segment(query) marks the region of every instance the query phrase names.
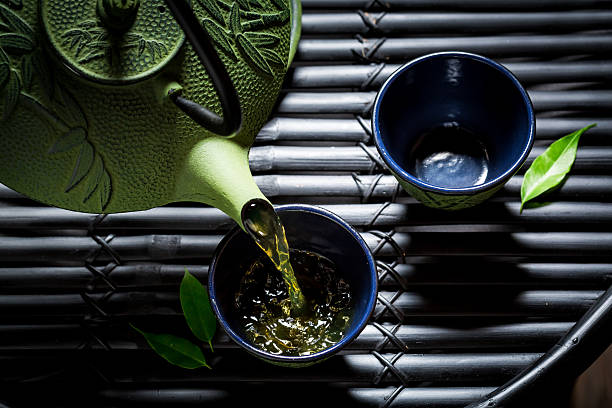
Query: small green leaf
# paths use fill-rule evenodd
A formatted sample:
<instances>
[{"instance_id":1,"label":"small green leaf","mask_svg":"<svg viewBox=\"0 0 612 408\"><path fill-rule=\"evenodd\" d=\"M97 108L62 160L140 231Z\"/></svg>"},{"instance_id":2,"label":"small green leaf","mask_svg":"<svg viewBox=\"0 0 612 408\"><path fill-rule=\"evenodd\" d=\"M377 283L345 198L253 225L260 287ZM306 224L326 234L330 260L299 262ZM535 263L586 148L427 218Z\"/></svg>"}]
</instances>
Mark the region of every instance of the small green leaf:
<instances>
[{"instance_id":1,"label":"small green leaf","mask_svg":"<svg viewBox=\"0 0 612 408\"><path fill-rule=\"evenodd\" d=\"M211 307L207 291L197 279L185 269L185 274L180 286L180 299L185 318L189 327L196 337L201 340L208 343L212 351L212 339L216 330L216 319Z\"/></svg>"},{"instance_id":2,"label":"small green leaf","mask_svg":"<svg viewBox=\"0 0 612 408\"><path fill-rule=\"evenodd\" d=\"M9 33L4 34L0 34L0 45L3 49L19 53L28 53L34 50L35 45L33 41L27 37L21 34Z\"/></svg>"},{"instance_id":3,"label":"small green leaf","mask_svg":"<svg viewBox=\"0 0 612 408\"><path fill-rule=\"evenodd\" d=\"M69 192L73 188L84 178L92 166L94 159L94 151L93 147L88 141L82 144L80 152L74 167L72 176L64 192Z\"/></svg>"},{"instance_id":4,"label":"small green leaf","mask_svg":"<svg viewBox=\"0 0 612 408\"><path fill-rule=\"evenodd\" d=\"M272 71L270 67L263 56L244 34L237 34L237 41L239 45L242 50L247 56L249 61L258 69L264 73L271 76L273 75Z\"/></svg>"},{"instance_id":5,"label":"small green leaf","mask_svg":"<svg viewBox=\"0 0 612 408\"><path fill-rule=\"evenodd\" d=\"M530 168L526 171L521 188L521 204L520 211L522 212L524 204L558 185L562 182L566 174L570 171L575 159L580 138L584 132L597 125L592 124L565 136L551 144L542 154L535 159Z\"/></svg>"},{"instance_id":6,"label":"small green leaf","mask_svg":"<svg viewBox=\"0 0 612 408\"><path fill-rule=\"evenodd\" d=\"M24 89L29 91L31 88L33 77L33 69L32 56L27 54L22 60L21 68L21 72L23 83Z\"/></svg>"},{"instance_id":7,"label":"small green leaf","mask_svg":"<svg viewBox=\"0 0 612 408\"><path fill-rule=\"evenodd\" d=\"M231 9L230 14L230 29L234 35L238 35L238 34L242 33L242 27L240 21L240 11L237 3L235 2L234 2Z\"/></svg>"},{"instance_id":8,"label":"small green leaf","mask_svg":"<svg viewBox=\"0 0 612 408\"><path fill-rule=\"evenodd\" d=\"M225 25L225 21L222 13L216 1L217 0L198 0L199 4L219 23Z\"/></svg>"},{"instance_id":9,"label":"small green leaf","mask_svg":"<svg viewBox=\"0 0 612 408\"><path fill-rule=\"evenodd\" d=\"M247 36L254 46L273 46L279 43L280 37L276 35L267 33L248 32L243 33Z\"/></svg>"},{"instance_id":10,"label":"small green leaf","mask_svg":"<svg viewBox=\"0 0 612 408\"><path fill-rule=\"evenodd\" d=\"M48 151L49 154L60 153L68 151L73 148L81 144L86 141L86 137L87 135L86 130L80 127L75 128L71 128L60 137L51 147Z\"/></svg>"},{"instance_id":11,"label":"small green leaf","mask_svg":"<svg viewBox=\"0 0 612 408\"><path fill-rule=\"evenodd\" d=\"M267 61L280 66L285 66L285 63L279 55L275 51L268 49L263 48L265 49L261 49L261 52Z\"/></svg>"},{"instance_id":12,"label":"small green leaf","mask_svg":"<svg viewBox=\"0 0 612 408\"><path fill-rule=\"evenodd\" d=\"M132 325L130 326L144 336L148 343L155 352L170 363L177 366L188 369L193 369L203 367L211 368L206 362L205 358L200 348L188 340L183 338L167 334L157 334L144 332Z\"/></svg>"},{"instance_id":13,"label":"small green leaf","mask_svg":"<svg viewBox=\"0 0 612 408\"><path fill-rule=\"evenodd\" d=\"M5 88L5 104L3 116L3 120L6 120L12 113L16 107L18 102L21 91L21 82L18 74L16 71L11 69L9 75L8 83Z\"/></svg>"},{"instance_id":14,"label":"small green leaf","mask_svg":"<svg viewBox=\"0 0 612 408\"><path fill-rule=\"evenodd\" d=\"M19 33L24 34L31 39L34 33L33 29L31 27L28 23L7 7L3 5L0 5L0 18L13 30Z\"/></svg>"},{"instance_id":15,"label":"small green leaf","mask_svg":"<svg viewBox=\"0 0 612 408\"><path fill-rule=\"evenodd\" d=\"M210 36L217 45L229 56L234 60L236 60L236 56L232 46L227 37L232 34L228 32L211 19L204 19L203 24L207 31Z\"/></svg>"},{"instance_id":16,"label":"small green leaf","mask_svg":"<svg viewBox=\"0 0 612 408\"><path fill-rule=\"evenodd\" d=\"M110 200L112 191L112 186L110 177L108 172L104 171L100 184L99 190L100 192L100 201L101 211L104 211Z\"/></svg>"},{"instance_id":17,"label":"small green leaf","mask_svg":"<svg viewBox=\"0 0 612 408\"><path fill-rule=\"evenodd\" d=\"M93 195L98 188L102 179L104 172L104 166L101 158L99 154L95 155L94 163L87 179L87 192L83 200L83 203L87 202Z\"/></svg>"}]
</instances>

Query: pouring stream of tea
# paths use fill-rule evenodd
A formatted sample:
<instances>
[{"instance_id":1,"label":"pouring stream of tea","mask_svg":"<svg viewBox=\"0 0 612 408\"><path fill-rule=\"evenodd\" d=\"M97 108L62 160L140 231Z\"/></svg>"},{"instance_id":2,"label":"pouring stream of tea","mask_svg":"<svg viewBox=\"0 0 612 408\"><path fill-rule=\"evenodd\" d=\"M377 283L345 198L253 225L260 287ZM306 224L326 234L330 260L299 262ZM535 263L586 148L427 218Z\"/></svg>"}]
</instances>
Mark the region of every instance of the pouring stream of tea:
<instances>
[{"instance_id":1,"label":"pouring stream of tea","mask_svg":"<svg viewBox=\"0 0 612 408\"><path fill-rule=\"evenodd\" d=\"M265 200L261 199L253 199L246 204L242 210L241 218L246 231L256 243L267 255L276 267L281 273L287 288L291 305L291 314L295 316L301 315L305 309L305 299L299 286L289 259L289 247L286 238L284 228L279 218L271 204Z\"/></svg>"}]
</instances>

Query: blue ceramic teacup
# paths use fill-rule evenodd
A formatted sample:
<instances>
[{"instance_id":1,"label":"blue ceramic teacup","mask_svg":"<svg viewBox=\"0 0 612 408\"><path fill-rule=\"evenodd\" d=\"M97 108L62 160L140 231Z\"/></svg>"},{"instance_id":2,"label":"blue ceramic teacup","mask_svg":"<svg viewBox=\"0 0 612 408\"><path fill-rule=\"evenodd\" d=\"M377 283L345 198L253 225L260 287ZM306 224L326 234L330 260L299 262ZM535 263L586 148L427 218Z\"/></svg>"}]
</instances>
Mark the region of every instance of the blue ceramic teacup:
<instances>
[{"instance_id":1,"label":"blue ceramic teacup","mask_svg":"<svg viewBox=\"0 0 612 408\"><path fill-rule=\"evenodd\" d=\"M349 284L352 297L352 315L346 333L338 343L322 351L306 356L288 356L271 354L252 345L244 336L243 329L235 312L234 299L241 279L247 269L262 253L250 237L237 227L227 234L217 248L210 265L208 286L212 307L222 327L233 341L255 356L274 364L297 367L310 365L328 358L354 339L365 327L376 303L377 291L377 273L374 260L367 245L356 231L338 216L321 208L305 205L286 205L275 208L284 226L290 248L312 251L324 256L336 264L338 274Z\"/></svg>"},{"instance_id":2,"label":"blue ceramic teacup","mask_svg":"<svg viewBox=\"0 0 612 408\"><path fill-rule=\"evenodd\" d=\"M381 157L406 191L428 206L444 209L461 209L475 205L488 198L504 185L521 166L527 157L533 144L535 129L535 119L532 105L528 95L519 82L506 68L488 58L463 52L440 52L416 59L402 66L388 78L378 93L373 110L372 125L375 143Z\"/></svg>"}]
</instances>

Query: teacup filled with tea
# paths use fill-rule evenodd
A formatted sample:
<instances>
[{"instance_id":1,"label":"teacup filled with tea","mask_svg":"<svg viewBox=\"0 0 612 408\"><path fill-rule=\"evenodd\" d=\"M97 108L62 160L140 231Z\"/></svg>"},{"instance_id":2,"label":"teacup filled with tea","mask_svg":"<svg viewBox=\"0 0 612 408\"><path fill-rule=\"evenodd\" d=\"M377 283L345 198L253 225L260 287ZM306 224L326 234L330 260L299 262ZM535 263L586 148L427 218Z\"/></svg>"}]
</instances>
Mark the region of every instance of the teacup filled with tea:
<instances>
[{"instance_id":1,"label":"teacup filled with tea","mask_svg":"<svg viewBox=\"0 0 612 408\"><path fill-rule=\"evenodd\" d=\"M353 339L363 330L375 306L377 290L377 277L375 263L366 244L357 232L339 217L321 208L303 205L290 205L273 208L266 200L256 199L243 208L243 226L248 233L237 227L227 235L218 246L209 269L209 290L212 307L222 327L235 342L256 356L272 363L293 366L308 365L331 356Z\"/></svg>"}]
</instances>

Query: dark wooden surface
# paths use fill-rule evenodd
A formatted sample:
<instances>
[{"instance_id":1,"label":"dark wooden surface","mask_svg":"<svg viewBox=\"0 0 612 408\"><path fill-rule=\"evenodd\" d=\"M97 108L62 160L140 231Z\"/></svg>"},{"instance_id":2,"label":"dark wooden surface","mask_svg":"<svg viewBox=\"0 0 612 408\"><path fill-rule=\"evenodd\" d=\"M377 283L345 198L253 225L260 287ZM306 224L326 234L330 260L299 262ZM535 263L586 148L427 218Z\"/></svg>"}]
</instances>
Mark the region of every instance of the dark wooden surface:
<instances>
[{"instance_id":1,"label":"dark wooden surface","mask_svg":"<svg viewBox=\"0 0 612 408\"><path fill-rule=\"evenodd\" d=\"M460 407L482 398L547 352L609 287L612 276L612 2L591 0L521 1L463 0L304 0L303 39L276 112L261 132L251 152L251 165L259 186L276 203L300 202L321 205L339 214L360 230L378 259L381 288L374 318L359 338L334 358L312 367L296 370L267 365L242 352L222 332L214 339L213 370L183 370L170 366L155 355L127 323L178 333L186 331L178 300L178 286L185 266L204 282L211 253L232 222L217 210L185 203L138 213L97 216L44 207L0 186L0 401L12 408L37 406L41 401L48 407L78 406L121 407L148 406L263 406ZM556 138L594 121L599 125L583 137L572 174L561 188L546 198L551 204L519 213L520 172L491 200L474 209L450 213L425 208L401 190L377 159L370 139L369 114L376 91L388 75L402 63L425 53L448 49L482 53L508 66L526 86L537 109L537 140L530 161ZM569 390L567 383L551 396L562 401Z\"/></svg>"}]
</instances>

